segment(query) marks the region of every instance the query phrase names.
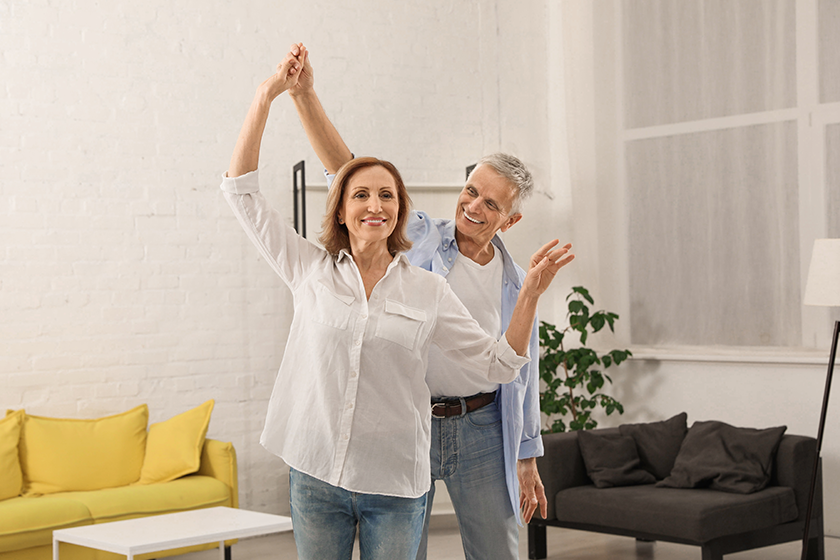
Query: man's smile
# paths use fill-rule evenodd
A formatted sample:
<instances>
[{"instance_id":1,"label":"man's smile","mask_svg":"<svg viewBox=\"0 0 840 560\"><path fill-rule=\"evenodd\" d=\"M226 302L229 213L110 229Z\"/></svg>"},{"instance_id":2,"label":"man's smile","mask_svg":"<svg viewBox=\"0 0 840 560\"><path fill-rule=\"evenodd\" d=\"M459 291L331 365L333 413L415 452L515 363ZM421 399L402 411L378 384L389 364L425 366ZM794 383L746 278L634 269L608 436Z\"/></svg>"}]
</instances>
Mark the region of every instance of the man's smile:
<instances>
[{"instance_id":1,"label":"man's smile","mask_svg":"<svg viewBox=\"0 0 840 560\"><path fill-rule=\"evenodd\" d=\"M472 223L477 224L482 224L485 222L474 219L470 217L467 213L468 212L464 211L463 214L466 219Z\"/></svg>"}]
</instances>

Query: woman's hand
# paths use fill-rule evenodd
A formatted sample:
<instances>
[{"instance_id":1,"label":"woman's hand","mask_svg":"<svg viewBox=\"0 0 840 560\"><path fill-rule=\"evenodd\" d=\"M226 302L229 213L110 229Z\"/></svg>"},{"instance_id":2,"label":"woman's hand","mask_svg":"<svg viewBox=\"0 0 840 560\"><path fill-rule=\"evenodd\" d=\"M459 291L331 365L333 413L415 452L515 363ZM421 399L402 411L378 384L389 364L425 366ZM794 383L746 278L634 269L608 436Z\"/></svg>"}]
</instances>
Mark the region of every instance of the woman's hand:
<instances>
[{"instance_id":1,"label":"woman's hand","mask_svg":"<svg viewBox=\"0 0 840 560\"><path fill-rule=\"evenodd\" d=\"M266 101L271 102L282 93L296 85L300 76L306 54L305 47L302 51L298 48L299 56L289 52L280 64L278 64L275 74L268 78L259 86L258 91L264 97Z\"/></svg>"},{"instance_id":2,"label":"woman's hand","mask_svg":"<svg viewBox=\"0 0 840 560\"><path fill-rule=\"evenodd\" d=\"M574 259L574 255L568 252L572 248L570 243L558 249L554 248L559 244L559 240L553 240L545 245L532 256L530 268L525 278L505 336L511 348L520 356L526 356L539 298L549 286L559 270Z\"/></svg>"},{"instance_id":3,"label":"woman's hand","mask_svg":"<svg viewBox=\"0 0 840 560\"><path fill-rule=\"evenodd\" d=\"M314 91L314 71L308 57L308 51L302 42L290 45L289 53L295 57L302 65L297 74L298 76L296 84L289 88L289 95L294 97L300 95L305 95Z\"/></svg>"},{"instance_id":4,"label":"woman's hand","mask_svg":"<svg viewBox=\"0 0 840 560\"><path fill-rule=\"evenodd\" d=\"M522 291L532 295L540 296L544 293L553 280L559 270L574 259L575 255L569 252L572 245L569 243L559 248L555 248L560 242L555 239L544 245L531 257L529 270L523 283Z\"/></svg>"}]
</instances>

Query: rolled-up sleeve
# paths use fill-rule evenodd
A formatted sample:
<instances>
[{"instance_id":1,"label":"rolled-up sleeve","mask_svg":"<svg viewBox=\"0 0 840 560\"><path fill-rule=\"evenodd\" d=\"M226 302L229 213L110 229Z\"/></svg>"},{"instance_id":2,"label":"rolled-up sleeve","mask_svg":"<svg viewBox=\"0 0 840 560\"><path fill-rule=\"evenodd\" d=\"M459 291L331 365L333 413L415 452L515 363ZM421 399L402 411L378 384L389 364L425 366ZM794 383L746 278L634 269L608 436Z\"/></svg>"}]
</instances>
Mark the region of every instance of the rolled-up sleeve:
<instances>
[{"instance_id":1,"label":"rolled-up sleeve","mask_svg":"<svg viewBox=\"0 0 840 560\"><path fill-rule=\"evenodd\" d=\"M272 269L293 289L301 279L307 275L313 266L327 258L326 252L299 236L285 221L278 211L272 208L260 191L258 170L233 178L224 175L220 187L233 212L246 234Z\"/></svg>"},{"instance_id":2,"label":"rolled-up sleeve","mask_svg":"<svg viewBox=\"0 0 840 560\"><path fill-rule=\"evenodd\" d=\"M255 193L259 191L259 176L258 171L252 171L237 177L230 177L224 173L220 187L224 192L237 195L250 194Z\"/></svg>"},{"instance_id":3,"label":"rolled-up sleeve","mask_svg":"<svg viewBox=\"0 0 840 560\"><path fill-rule=\"evenodd\" d=\"M511 347L504 335L498 340L488 335L470 314L447 283L444 287L432 340L449 359L456 361L473 370L477 374L495 383L508 383L516 379L521 368L530 362L530 352L525 356L519 356Z\"/></svg>"},{"instance_id":4,"label":"rolled-up sleeve","mask_svg":"<svg viewBox=\"0 0 840 560\"><path fill-rule=\"evenodd\" d=\"M522 432L518 455L519 459L543 456L544 450L541 434L541 415L539 398L540 390L539 360L535 359L522 370L521 375L526 387L522 407ZM538 327L539 321L535 319L534 331L531 338L529 352L533 355L538 356L539 348Z\"/></svg>"}]
</instances>

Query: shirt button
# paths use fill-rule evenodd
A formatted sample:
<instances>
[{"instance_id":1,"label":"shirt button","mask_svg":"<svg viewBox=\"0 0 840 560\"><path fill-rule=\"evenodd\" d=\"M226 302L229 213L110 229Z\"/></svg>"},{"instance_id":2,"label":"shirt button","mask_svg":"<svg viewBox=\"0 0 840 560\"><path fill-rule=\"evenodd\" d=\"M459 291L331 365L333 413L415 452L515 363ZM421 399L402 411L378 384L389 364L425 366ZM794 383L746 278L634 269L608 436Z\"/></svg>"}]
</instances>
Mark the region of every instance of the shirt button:
<instances>
[{"instance_id":1,"label":"shirt button","mask_svg":"<svg viewBox=\"0 0 840 560\"><path fill-rule=\"evenodd\" d=\"M350 375L350 378L356 378L358 374L356 371L352 371Z\"/></svg>"},{"instance_id":2,"label":"shirt button","mask_svg":"<svg viewBox=\"0 0 840 560\"><path fill-rule=\"evenodd\" d=\"M347 403L346 407L349 411L349 409L353 409L354 405L351 401L350 403Z\"/></svg>"},{"instance_id":3,"label":"shirt button","mask_svg":"<svg viewBox=\"0 0 840 560\"><path fill-rule=\"evenodd\" d=\"M347 441L349 438L350 437L346 434L342 434L341 439L345 441Z\"/></svg>"},{"instance_id":4,"label":"shirt button","mask_svg":"<svg viewBox=\"0 0 840 560\"><path fill-rule=\"evenodd\" d=\"M367 319L368 317L368 315L367 314L363 314L359 317L363 320Z\"/></svg>"},{"instance_id":5,"label":"shirt button","mask_svg":"<svg viewBox=\"0 0 840 560\"><path fill-rule=\"evenodd\" d=\"M356 346L360 346L362 342L361 340L356 340L355 343Z\"/></svg>"}]
</instances>

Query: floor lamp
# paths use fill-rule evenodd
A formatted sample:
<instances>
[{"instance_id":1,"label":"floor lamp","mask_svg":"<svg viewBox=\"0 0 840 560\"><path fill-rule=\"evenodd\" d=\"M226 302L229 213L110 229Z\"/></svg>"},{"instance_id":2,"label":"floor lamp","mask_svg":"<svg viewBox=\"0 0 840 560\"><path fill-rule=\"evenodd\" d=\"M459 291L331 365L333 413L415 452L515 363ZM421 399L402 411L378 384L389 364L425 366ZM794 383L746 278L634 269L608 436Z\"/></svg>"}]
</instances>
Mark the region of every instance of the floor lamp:
<instances>
[{"instance_id":1,"label":"floor lamp","mask_svg":"<svg viewBox=\"0 0 840 560\"><path fill-rule=\"evenodd\" d=\"M840 306L840 239L815 239L803 304L811 306ZM821 450L838 341L840 333L840 321L835 321L834 332L831 347L817 440L817 451L811 481L805 524L801 560L807 560L810 526L817 479L820 465Z\"/></svg>"}]
</instances>

